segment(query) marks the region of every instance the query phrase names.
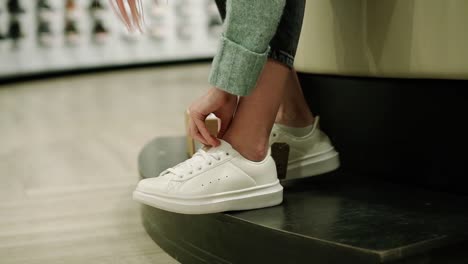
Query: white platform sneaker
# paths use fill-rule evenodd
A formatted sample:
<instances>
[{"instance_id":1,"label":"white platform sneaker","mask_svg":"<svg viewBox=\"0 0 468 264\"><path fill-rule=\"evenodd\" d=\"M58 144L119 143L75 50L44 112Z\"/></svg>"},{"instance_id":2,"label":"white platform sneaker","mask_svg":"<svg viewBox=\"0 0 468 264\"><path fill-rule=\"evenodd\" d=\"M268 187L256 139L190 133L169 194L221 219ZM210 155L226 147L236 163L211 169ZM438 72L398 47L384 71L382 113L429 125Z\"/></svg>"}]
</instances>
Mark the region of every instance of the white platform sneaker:
<instances>
[{"instance_id":1,"label":"white platform sneaker","mask_svg":"<svg viewBox=\"0 0 468 264\"><path fill-rule=\"evenodd\" d=\"M338 152L335 150L328 137L328 136L319 129L319 117L316 117L313 127L310 133L302 137L297 137L290 134L275 125L270 135L270 145L276 142L288 144L290 148L289 153L287 174L285 179L294 179L317 175L332 171L338 168L340 164Z\"/></svg>"},{"instance_id":2,"label":"white platform sneaker","mask_svg":"<svg viewBox=\"0 0 468 264\"><path fill-rule=\"evenodd\" d=\"M266 158L259 162L252 162L243 157L226 142L221 139L221 146L213 147L206 150L202 149L198 150L193 157L161 173L158 177L141 180L133 194L134 199L145 204L168 211L187 214L202 214L238 210L244 210L268 207L280 204L283 198L283 188L278 181L275 163L269 152Z\"/></svg>"}]
</instances>

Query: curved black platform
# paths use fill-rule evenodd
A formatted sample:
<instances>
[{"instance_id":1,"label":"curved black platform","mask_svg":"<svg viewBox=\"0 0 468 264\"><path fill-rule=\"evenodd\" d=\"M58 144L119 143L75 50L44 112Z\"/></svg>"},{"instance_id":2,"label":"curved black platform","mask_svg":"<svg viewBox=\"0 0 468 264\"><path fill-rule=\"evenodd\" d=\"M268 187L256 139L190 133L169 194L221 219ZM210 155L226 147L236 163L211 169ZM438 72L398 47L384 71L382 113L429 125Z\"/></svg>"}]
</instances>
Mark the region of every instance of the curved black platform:
<instances>
[{"instance_id":1,"label":"curved black platform","mask_svg":"<svg viewBox=\"0 0 468 264\"><path fill-rule=\"evenodd\" d=\"M339 172L334 175L327 175L286 183L284 201L282 205L266 209L195 216L170 213L147 206L141 206L144 225L147 231L157 244L182 263L426 263L468 263L468 257L464 250L468 248L468 211L463 209L468 202L466 197L426 191L402 186L366 181L351 183L345 181L346 177ZM144 178L156 176L166 168L186 159L184 137L157 138L145 146L139 157L140 174Z\"/></svg>"}]
</instances>

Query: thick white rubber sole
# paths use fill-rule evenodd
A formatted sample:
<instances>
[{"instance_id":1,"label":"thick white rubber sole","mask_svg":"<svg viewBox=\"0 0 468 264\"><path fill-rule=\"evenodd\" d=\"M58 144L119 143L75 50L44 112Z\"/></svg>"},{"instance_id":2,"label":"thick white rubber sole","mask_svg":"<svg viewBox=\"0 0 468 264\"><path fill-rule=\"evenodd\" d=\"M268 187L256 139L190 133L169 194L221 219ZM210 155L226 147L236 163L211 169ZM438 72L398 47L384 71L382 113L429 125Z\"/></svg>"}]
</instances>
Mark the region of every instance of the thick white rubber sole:
<instances>
[{"instance_id":1,"label":"thick white rubber sole","mask_svg":"<svg viewBox=\"0 0 468 264\"><path fill-rule=\"evenodd\" d=\"M202 214L215 213L229 211L247 210L274 206L280 204L283 199L283 188L278 181L275 183L257 187L223 193L219 193L205 196L189 197L184 197L168 196L163 194L147 193L137 190L133 191L133 199L144 204L167 211L184 214Z\"/></svg>"},{"instance_id":2,"label":"thick white rubber sole","mask_svg":"<svg viewBox=\"0 0 468 264\"><path fill-rule=\"evenodd\" d=\"M301 178L319 175L335 170L340 166L339 154L333 148L331 150L315 157L288 164L288 168L286 178L285 180Z\"/></svg>"}]
</instances>

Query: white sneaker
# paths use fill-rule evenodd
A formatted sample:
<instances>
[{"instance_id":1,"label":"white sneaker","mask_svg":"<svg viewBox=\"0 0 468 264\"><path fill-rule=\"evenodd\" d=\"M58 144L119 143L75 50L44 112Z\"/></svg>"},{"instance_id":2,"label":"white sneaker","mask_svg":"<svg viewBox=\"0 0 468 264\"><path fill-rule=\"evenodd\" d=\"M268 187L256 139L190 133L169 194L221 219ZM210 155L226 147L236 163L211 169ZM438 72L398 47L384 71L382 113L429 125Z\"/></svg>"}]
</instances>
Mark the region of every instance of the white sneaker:
<instances>
[{"instance_id":1,"label":"white sneaker","mask_svg":"<svg viewBox=\"0 0 468 264\"><path fill-rule=\"evenodd\" d=\"M161 173L158 177L141 180L133 194L134 199L145 204L168 211L187 214L202 214L236 210L244 210L268 207L280 204L283 198L283 188L278 181L275 163L270 154L270 149L266 158L259 162L253 162L246 159L233 149L229 143L221 140L221 146L213 147L206 150L201 149L196 152L193 157Z\"/></svg>"},{"instance_id":2,"label":"white sneaker","mask_svg":"<svg viewBox=\"0 0 468 264\"><path fill-rule=\"evenodd\" d=\"M318 175L335 170L340 166L339 156L328 137L328 136L319 129L319 117L316 117L313 128L310 133L303 137L298 137L294 136L277 126L274 126L270 135L270 145L277 142L282 143L287 143L290 148L289 153L287 174L285 179L292 179Z\"/></svg>"}]
</instances>

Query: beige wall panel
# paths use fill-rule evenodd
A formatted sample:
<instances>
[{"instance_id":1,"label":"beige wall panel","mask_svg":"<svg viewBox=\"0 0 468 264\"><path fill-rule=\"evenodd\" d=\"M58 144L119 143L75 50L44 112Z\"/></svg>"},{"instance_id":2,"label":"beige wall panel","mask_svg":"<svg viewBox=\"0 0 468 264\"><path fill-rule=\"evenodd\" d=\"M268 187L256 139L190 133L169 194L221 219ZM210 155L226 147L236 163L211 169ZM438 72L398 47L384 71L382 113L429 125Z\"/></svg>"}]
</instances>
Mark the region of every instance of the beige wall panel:
<instances>
[{"instance_id":1,"label":"beige wall panel","mask_svg":"<svg viewBox=\"0 0 468 264\"><path fill-rule=\"evenodd\" d=\"M392 77L429 78L445 78L468 79L468 1L464 0L308 0L303 29L296 59L296 68L301 71L317 73L346 75Z\"/></svg>"}]
</instances>

